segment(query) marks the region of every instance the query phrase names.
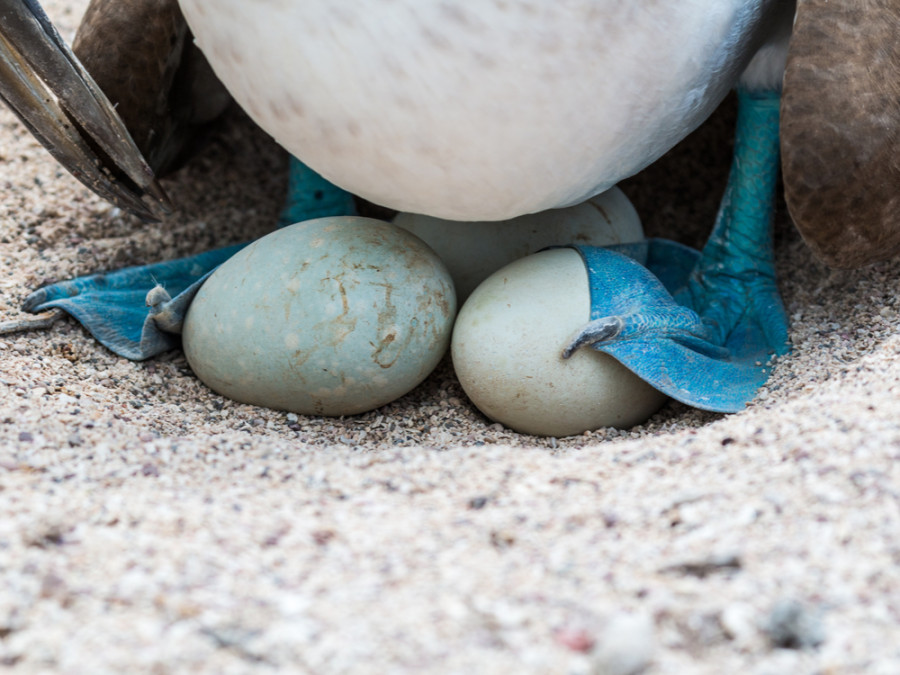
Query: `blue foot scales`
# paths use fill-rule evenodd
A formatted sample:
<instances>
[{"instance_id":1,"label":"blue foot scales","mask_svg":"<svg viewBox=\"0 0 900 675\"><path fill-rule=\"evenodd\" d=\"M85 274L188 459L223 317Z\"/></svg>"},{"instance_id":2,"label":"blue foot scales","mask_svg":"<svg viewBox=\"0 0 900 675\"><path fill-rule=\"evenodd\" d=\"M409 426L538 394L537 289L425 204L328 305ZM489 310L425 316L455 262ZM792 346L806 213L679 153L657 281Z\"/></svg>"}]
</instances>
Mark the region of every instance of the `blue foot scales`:
<instances>
[{"instance_id":1,"label":"blue foot scales","mask_svg":"<svg viewBox=\"0 0 900 675\"><path fill-rule=\"evenodd\" d=\"M611 355L660 391L691 406L719 412L734 412L743 408L767 379L769 358L789 351L787 319L775 282L771 228L779 160L779 93L739 91L739 108L734 158L727 188L712 235L701 254L668 240L650 240L641 244L603 249L576 246L584 258L590 278L592 306L591 321L573 340L563 355L587 345Z\"/></svg>"},{"instance_id":2,"label":"blue foot scales","mask_svg":"<svg viewBox=\"0 0 900 675\"><path fill-rule=\"evenodd\" d=\"M35 313L57 308L64 310L83 324L96 339L118 355L134 360L143 360L179 346L182 321L195 294L207 277L220 265L249 242L173 261L168 261L83 277L47 286L27 296L23 309ZM318 217L355 214L353 196L331 184L297 160L291 158L288 199L279 219L279 227Z\"/></svg>"}]
</instances>

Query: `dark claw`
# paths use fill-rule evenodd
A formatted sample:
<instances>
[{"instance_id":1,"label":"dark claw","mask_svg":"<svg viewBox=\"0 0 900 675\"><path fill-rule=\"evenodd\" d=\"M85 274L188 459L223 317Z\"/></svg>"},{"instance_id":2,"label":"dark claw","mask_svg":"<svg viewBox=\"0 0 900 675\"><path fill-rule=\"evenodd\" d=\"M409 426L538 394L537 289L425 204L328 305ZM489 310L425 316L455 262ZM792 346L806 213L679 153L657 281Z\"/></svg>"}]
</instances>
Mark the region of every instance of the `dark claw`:
<instances>
[{"instance_id":1,"label":"dark claw","mask_svg":"<svg viewBox=\"0 0 900 675\"><path fill-rule=\"evenodd\" d=\"M572 354L583 346L592 345L612 339L620 335L624 327L624 322L621 317L611 316L591 321L576 335L562 353L562 357L566 359L570 358Z\"/></svg>"},{"instance_id":2,"label":"dark claw","mask_svg":"<svg viewBox=\"0 0 900 675\"><path fill-rule=\"evenodd\" d=\"M170 203L113 107L59 35L35 0L0 0L0 96L35 136L66 169L97 194L146 220L155 220L157 211L169 212Z\"/></svg>"}]
</instances>

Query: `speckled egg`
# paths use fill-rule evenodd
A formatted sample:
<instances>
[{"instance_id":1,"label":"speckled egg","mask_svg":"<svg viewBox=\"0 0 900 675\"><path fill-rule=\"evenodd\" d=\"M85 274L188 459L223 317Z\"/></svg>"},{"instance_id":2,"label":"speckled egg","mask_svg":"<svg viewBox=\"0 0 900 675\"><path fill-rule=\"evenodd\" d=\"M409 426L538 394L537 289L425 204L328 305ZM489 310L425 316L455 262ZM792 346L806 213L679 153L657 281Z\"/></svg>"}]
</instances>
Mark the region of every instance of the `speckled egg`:
<instances>
[{"instance_id":1,"label":"speckled egg","mask_svg":"<svg viewBox=\"0 0 900 675\"><path fill-rule=\"evenodd\" d=\"M448 268L455 284L460 304L488 276L505 265L550 246L575 244L601 246L639 241L644 237L640 218L629 200L618 187L613 188L578 205L531 214L508 220L492 222L454 222L421 215L402 213L395 216L394 223L418 236L437 252Z\"/></svg>"},{"instance_id":2,"label":"speckled egg","mask_svg":"<svg viewBox=\"0 0 900 675\"><path fill-rule=\"evenodd\" d=\"M388 222L356 217L334 217L302 222L275 232L246 247L221 266L200 289L185 319L183 339L187 359L197 376L213 390L238 401L305 414L326 415L350 415L374 409L409 392L433 370L448 347L456 309L455 289L444 264L422 240Z\"/></svg>"},{"instance_id":3,"label":"speckled egg","mask_svg":"<svg viewBox=\"0 0 900 675\"><path fill-rule=\"evenodd\" d=\"M466 394L485 415L517 431L537 435L562 437L608 426L624 428L644 421L664 404L665 397L609 355L587 348L578 350L567 360L561 356L574 335L590 321L591 305L588 275L581 255L572 248L547 250L516 261L493 274L473 292L460 310L454 330L451 349L455 371Z\"/></svg>"}]
</instances>

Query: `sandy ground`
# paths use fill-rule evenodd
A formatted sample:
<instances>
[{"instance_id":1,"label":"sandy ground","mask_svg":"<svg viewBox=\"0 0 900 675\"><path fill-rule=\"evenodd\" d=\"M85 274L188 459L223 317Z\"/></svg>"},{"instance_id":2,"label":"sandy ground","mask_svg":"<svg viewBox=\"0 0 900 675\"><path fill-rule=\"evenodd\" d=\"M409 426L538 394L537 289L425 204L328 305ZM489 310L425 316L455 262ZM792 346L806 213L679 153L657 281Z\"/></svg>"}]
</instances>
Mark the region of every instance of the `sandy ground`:
<instances>
[{"instance_id":1,"label":"sandy ground","mask_svg":"<svg viewBox=\"0 0 900 675\"><path fill-rule=\"evenodd\" d=\"M647 673L900 673L900 316L897 299L900 265L894 261L854 272L832 272L814 260L782 214L777 230L778 264L794 347L755 402L741 414L719 416L672 404L632 431L602 430L566 440L523 437L492 424L467 402L447 363L413 393L377 411L351 419L308 418L229 402L194 379L180 352L140 364L114 357L68 319L49 330L0 338L0 663L22 672L315 672L634 673L647 664ZM0 112L0 311L13 319L27 290L50 280L192 252L265 233L276 215L283 189L285 157L238 113L232 113L197 160L165 184L180 210L161 226L144 226L101 202L64 173L5 110ZM727 112L666 162L626 185L651 232L698 244L712 220L728 163ZM47 9L70 40L84 4L53 1Z\"/></svg>"}]
</instances>

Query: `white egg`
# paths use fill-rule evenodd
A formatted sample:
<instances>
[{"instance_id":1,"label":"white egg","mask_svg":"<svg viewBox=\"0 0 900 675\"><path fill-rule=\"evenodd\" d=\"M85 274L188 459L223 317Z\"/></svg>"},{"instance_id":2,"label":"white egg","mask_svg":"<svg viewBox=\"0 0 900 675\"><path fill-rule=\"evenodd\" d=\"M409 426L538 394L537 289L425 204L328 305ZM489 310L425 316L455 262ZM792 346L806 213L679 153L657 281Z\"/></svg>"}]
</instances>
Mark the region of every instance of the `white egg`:
<instances>
[{"instance_id":1,"label":"white egg","mask_svg":"<svg viewBox=\"0 0 900 675\"><path fill-rule=\"evenodd\" d=\"M587 271L580 253L570 247L544 251L519 260L494 273L473 292L459 312L454 329L451 348L454 367L465 392L486 416L522 433L560 437L608 426L626 428L644 421L662 406L666 397L608 355L589 348L579 349L567 360L561 354L574 335L590 321L590 295Z\"/></svg>"},{"instance_id":2,"label":"white egg","mask_svg":"<svg viewBox=\"0 0 900 675\"><path fill-rule=\"evenodd\" d=\"M459 222L406 213L397 214L394 223L418 236L436 251L447 266L456 285L457 297L460 303L488 276L508 263L551 246L574 244L603 246L641 241L643 233L639 216L626 196L615 187L576 206L526 215L514 219L494 222Z\"/></svg>"},{"instance_id":3,"label":"white egg","mask_svg":"<svg viewBox=\"0 0 900 675\"><path fill-rule=\"evenodd\" d=\"M183 342L188 361L199 378L213 390L238 401L306 414L349 415L373 409L406 394L430 373L447 350L456 309L454 286L443 263L422 240L387 222L357 217L337 217L306 221L277 231L246 247L221 266L200 289L185 319Z\"/></svg>"}]
</instances>

